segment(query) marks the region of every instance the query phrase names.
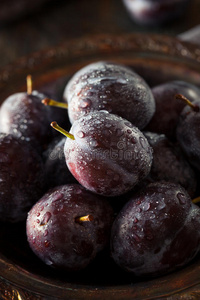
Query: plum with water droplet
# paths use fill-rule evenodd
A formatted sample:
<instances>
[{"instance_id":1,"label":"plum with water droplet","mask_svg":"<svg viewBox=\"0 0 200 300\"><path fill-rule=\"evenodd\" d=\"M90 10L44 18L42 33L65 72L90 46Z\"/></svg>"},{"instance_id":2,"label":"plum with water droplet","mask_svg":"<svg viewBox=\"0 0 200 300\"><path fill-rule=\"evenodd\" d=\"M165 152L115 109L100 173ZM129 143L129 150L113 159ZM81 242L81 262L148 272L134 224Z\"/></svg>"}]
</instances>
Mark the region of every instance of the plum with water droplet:
<instances>
[{"instance_id":1,"label":"plum with water droplet","mask_svg":"<svg viewBox=\"0 0 200 300\"><path fill-rule=\"evenodd\" d=\"M9 134L7 135L1 132L0 137L0 220L4 222L18 222L26 219L27 213L34 203L41 197L44 192L44 166L41 157L35 149L26 143Z\"/></svg>"},{"instance_id":2,"label":"plum with water droplet","mask_svg":"<svg viewBox=\"0 0 200 300\"><path fill-rule=\"evenodd\" d=\"M152 117L155 111L155 101L150 88L144 79L127 66L110 62L99 61L88 65L76 72L67 85L64 92L64 97L68 103L68 111L71 124L80 117L96 110L106 110L111 113L116 114L128 120L140 129L144 128L148 123Z\"/></svg>"},{"instance_id":3,"label":"plum with water droplet","mask_svg":"<svg viewBox=\"0 0 200 300\"><path fill-rule=\"evenodd\" d=\"M95 111L79 119L73 123L70 132L72 138L67 138L64 148L64 152L68 168L79 183L92 192L106 196L117 196L123 194L133 188L139 182L149 174L151 168L152 158L152 150L147 140L141 131L131 123L117 115L111 114L106 111ZM53 126L57 125L53 122Z\"/></svg>"},{"instance_id":4,"label":"plum with water droplet","mask_svg":"<svg viewBox=\"0 0 200 300\"><path fill-rule=\"evenodd\" d=\"M11 134L22 140L27 142L37 149L40 154L47 148L48 143L52 140L55 135L55 131L49 130L48 126L53 119L58 117L58 113L54 111L49 107L44 106L41 102L46 96L42 93L36 90L32 90L32 85L31 87L27 85L27 92L20 92L13 94L6 98L1 106L0 111L0 125L1 131L7 134Z\"/></svg>"},{"instance_id":5,"label":"plum with water droplet","mask_svg":"<svg viewBox=\"0 0 200 300\"><path fill-rule=\"evenodd\" d=\"M151 170L144 183L159 181L168 181L179 184L185 188L190 196L194 198L195 194L197 185L196 174L195 172L189 163L186 157L178 144L170 141L164 134L160 134L149 132L143 132L153 150L153 160ZM142 188L144 182L140 184Z\"/></svg>"},{"instance_id":6,"label":"plum with water droplet","mask_svg":"<svg viewBox=\"0 0 200 300\"><path fill-rule=\"evenodd\" d=\"M115 262L124 270L132 273L137 276L146 276L144 277L164 275L186 265L196 256L200 249L200 208L194 204L184 188L179 185L168 182L164 183L159 182L150 184L142 191L129 199L116 218L113 224L111 232L111 255Z\"/></svg>"},{"instance_id":7,"label":"plum with water droplet","mask_svg":"<svg viewBox=\"0 0 200 300\"><path fill-rule=\"evenodd\" d=\"M147 126L144 130L159 133L164 134L172 141L176 140L176 128L180 115L182 111L185 106L185 103L179 99L176 99L175 96L177 94L182 94L186 97L190 99L191 102L199 102L200 96L200 89L195 85L185 81L180 81L174 80L176 81L171 81L163 83L153 87L152 91L156 104L156 109L155 113Z\"/></svg>"},{"instance_id":8,"label":"plum with water droplet","mask_svg":"<svg viewBox=\"0 0 200 300\"><path fill-rule=\"evenodd\" d=\"M88 191L79 184L70 184L57 187L48 192L33 206L28 215L27 222L27 238L30 246L34 253L44 262L51 267L68 271L79 271L86 267L95 259L96 255L109 245L110 232L113 219L113 209L105 198L94 194Z\"/></svg>"}]
</instances>

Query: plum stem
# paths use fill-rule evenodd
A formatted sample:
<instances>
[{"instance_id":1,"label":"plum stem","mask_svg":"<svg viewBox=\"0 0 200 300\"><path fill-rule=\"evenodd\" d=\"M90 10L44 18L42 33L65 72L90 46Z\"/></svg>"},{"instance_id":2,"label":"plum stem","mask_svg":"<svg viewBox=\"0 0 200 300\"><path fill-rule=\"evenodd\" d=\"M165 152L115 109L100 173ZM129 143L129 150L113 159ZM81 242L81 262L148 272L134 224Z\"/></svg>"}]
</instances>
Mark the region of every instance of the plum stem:
<instances>
[{"instance_id":1,"label":"plum stem","mask_svg":"<svg viewBox=\"0 0 200 300\"><path fill-rule=\"evenodd\" d=\"M175 98L180 100L184 102L185 102L185 104L190 106L194 111L199 112L199 107L191 102L191 101L184 96L185 95L179 94L177 94L176 93Z\"/></svg>"},{"instance_id":2,"label":"plum stem","mask_svg":"<svg viewBox=\"0 0 200 300\"><path fill-rule=\"evenodd\" d=\"M32 94L32 76L31 75L27 75L26 79L27 87L27 94L30 95Z\"/></svg>"},{"instance_id":3,"label":"plum stem","mask_svg":"<svg viewBox=\"0 0 200 300\"><path fill-rule=\"evenodd\" d=\"M200 202L200 196L195 198L192 200L192 203L196 204Z\"/></svg>"},{"instance_id":4,"label":"plum stem","mask_svg":"<svg viewBox=\"0 0 200 300\"><path fill-rule=\"evenodd\" d=\"M90 221L94 221L92 220L94 219L92 215L86 215L84 216L83 216L75 218L75 221L78 223L86 222Z\"/></svg>"},{"instance_id":5,"label":"plum stem","mask_svg":"<svg viewBox=\"0 0 200 300\"><path fill-rule=\"evenodd\" d=\"M58 122L53 121L50 125L56 130L63 134L65 136L73 140L75 140L74 135L65 130L56 123Z\"/></svg>"},{"instance_id":6,"label":"plum stem","mask_svg":"<svg viewBox=\"0 0 200 300\"><path fill-rule=\"evenodd\" d=\"M68 105L67 103L59 102L49 98L46 98L42 100L42 103L45 105L53 106L63 108L68 109Z\"/></svg>"}]
</instances>

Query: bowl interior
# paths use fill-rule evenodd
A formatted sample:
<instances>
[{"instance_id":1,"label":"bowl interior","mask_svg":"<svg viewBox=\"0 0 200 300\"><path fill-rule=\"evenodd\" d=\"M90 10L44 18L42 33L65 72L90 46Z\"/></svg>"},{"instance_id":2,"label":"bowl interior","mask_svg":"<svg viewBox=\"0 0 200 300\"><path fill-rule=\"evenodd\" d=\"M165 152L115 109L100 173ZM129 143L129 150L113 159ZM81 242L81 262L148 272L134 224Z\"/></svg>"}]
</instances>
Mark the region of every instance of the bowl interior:
<instances>
[{"instance_id":1,"label":"bowl interior","mask_svg":"<svg viewBox=\"0 0 200 300\"><path fill-rule=\"evenodd\" d=\"M200 84L200 53L197 46L179 41L175 38L162 36L136 35L87 37L80 40L74 40L66 43L54 49L49 49L43 52L33 54L29 57L23 58L11 66L8 66L0 72L0 88L1 102L12 93L26 90L26 74L33 74L33 88L47 93L51 98L60 99L66 83L76 70L89 63L100 60L108 60L129 65L147 80L150 86L170 80L185 80L198 85ZM50 299L60 299L64 297L80 299L102 299L103 297L111 299L146 299L147 296L160 298L193 288L200 282L199 274L200 268L200 258L196 258L191 264L178 271L159 278L136 279L133 275L122 272L109 258L107 250L85 270L75 274L55 271L42 263L31 251L26 240L25 222L17 224L6 224L0 223L0 277L10 286L27 290L33 295L44 295Z\"/></svg>"}]
</instances>

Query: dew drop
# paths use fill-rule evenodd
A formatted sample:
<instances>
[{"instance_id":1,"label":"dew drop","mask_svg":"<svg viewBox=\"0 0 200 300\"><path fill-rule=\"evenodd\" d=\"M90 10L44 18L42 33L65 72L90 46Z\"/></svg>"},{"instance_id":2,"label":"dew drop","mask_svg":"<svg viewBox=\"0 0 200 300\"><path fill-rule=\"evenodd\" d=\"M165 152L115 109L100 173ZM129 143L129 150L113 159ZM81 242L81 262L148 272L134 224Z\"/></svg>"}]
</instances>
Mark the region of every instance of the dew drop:
<instances>
[{"instance_id":1,"label":"dew drop","mask_svg":"<svg viewBox=\"0 0 200 300\"><path fill-rule=\"evenodd\" d=\"M136 242L140 242L141 240L141 239L137 234L133 234L133 237Z\"/></svg>"},{"instance_id":2,"label":"dew drop","mask_svg":"<svg viewBox=\"0 0 200 300\"><path fill-rule=\"evenodd\" d=\"M50 245L50 242L46 240L45 240L44 244L47 249Z\"/></svg>"},{"instance_id":3,"label":"dew drop","mask_svg":"<svg viewBox=\"0 0 200 300\"><path fill-rule=\"evenodd\" d=\"M42 222L41 220L40 226L43 226L47 224L51 217L51 213L50 212L46 212L43 217Z\"/></svg>"},{"instance_id":4,"label":"dew drop","mask_svg":"<svg viewBox=\"0 0 200 300\"><path fill-rule=\"evenodd\" d=\"M159 210L163 210L161 209L165 208L166 204L165 206L164 198L162 198L162 200L158 202L157 210L158 209Z\"/></svg>"},{"instance_id":5,"label":"dew drop","mask_svg":"<svg viewBox=\"0 0 200 300\"><path fill-rule=\"evenodd\" d=\"M90 146L95 147L99 146L98 145L98 142L95 140L93 140L89 142Z\"/></svg>"},{"instance_id":6,"label":"dew drop","mask_svg":"<svg viewBox=\"0 0 200 300\"><path fill-rule=\"evenodd\" d=\"M143 208L144 211L148 211L150 208L150 203L146 202L148 203L144 203Z\"/></svg>"},{"instance_id":7,"label":"dew drop","mask_svg":"<svg viewBox=\"0 0 200 300\"><path fill-rule=\"evenodd\" d=\"M63 198L63 194L61 193L57 193L55 196L54 194L54 198L52 202L53 202L53 203L62 199Z\"/></svg>"},{"instance_id":8,"label":"dew drop","mask_svg":"<svg viewBox=\"0 0 200 300\"><path fill-rule=\"evenodd\" d=\"M85 133L83 131L79 131L78 133L77 131L77 136L80 138L84 138L85 137Z\"/></svg>"},{"instance_id":9,"label":"dew drop","mask_svg":"<svg viewBox=\"0 0 200 300\"><path fill-rule=\"evenodd\" d=\"M180 204L182 205L186 204L186 196L182 193L178 193L177 196L178 199Z\"/></svg>"},{"instance_id":10,"label":"dew drop","mask_svg":"<svg viewBox=\"0 0 200 300\"><path fill-rule=\"evenodd\" d=\"M137 139L134 137L132 137L130 141L132 142L130 143L136 144L137 143Z\"/></svg>"},{"instance_id":11,"label":"dew drop","mask_svg":"<svg viewBox=\"0 0 200 300\"><path fill-rule=\"evenodd\" d=\"M140 145L141 145L143 149L146 149L146 142L144 138L142 137L139 138Z\"/></svg>"},{"instance_id":12,"label":"dew drop","mask_svg":"<svg viewBox=\"0 0 200 300\"><path fill-rule=\"evenodd\" d=\"M83 108L87 108L91 106L91 100L89 99L84 99L80 101L79 107L85 109Z\"/></svg>"}]
</instances>

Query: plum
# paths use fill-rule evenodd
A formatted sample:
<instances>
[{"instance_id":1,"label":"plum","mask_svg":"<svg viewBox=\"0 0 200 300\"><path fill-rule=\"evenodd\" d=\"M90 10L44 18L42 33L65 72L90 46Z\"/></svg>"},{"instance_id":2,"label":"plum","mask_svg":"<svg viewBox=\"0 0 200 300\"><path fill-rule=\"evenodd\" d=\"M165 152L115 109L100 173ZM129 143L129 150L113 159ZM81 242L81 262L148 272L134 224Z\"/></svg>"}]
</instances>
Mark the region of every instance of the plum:
<instances>
[{"instance_id":1,"label":"plum","mask_svg":"<svg viewBox=\"0 0 200 300\"><path fill-rule=\"evenodd\" d=\"M123 194L133 188L139 182L149 174L152 162L152 150L147 140L141 131L131 123L117 115L111 114L106 111L95 111L81 118L74 122L70 131L71 138L67 138L64 148L64 152L67 165L69 169L78 182L90 191L106 196L117 196ZM51 124L55 129L59 129L59 125L54 122Z\"/></svg>"},{"instance_id":2,"label":"plum","mask_svg":"<svg viewBox=\"0 0 200 300\"><path fill-rule=\"evenodd\" d=\"M182 94L186 97L190 99L192 103L199 102L200 96L200 89L195 85L185 81L173 80L175 81L170 81L157 85L152 88L152 92L156 103L156 109L155 113L149 123L144 130L164 134L172 141L176 140L176 128L179 118L180 114L184 107L185 103L179 99L176 99L175 96L177 94Z\"/></svg>"},{"instance_id":3,"label":"plum","mask_svg":"<svg viewBox=\"0 0 200 300\"><path fill-rule=\"evenodd\" d=\"M113 211L107 200L103 197L94 194L88 191L79 184L70 184L57 187L48 192L33 206L28 215L26 229L28 242L34 253L44 262L48 265L54 268L72 272L81 270L88 266L95 258L97 254L108 246L111 227L113 220Z\"/></svg>"},{"instance_id":4,"label":"plum","mask_svg":"<svg viewBox=\"0 0 200 300\"><path fill-rule=\"evenodd\" d=\"M150 184L142 191L136 195L132 196L119 213L114 221L111 232L111 254L114 261L124 270L132 273L137 276L146 276L144 277L163 275L178 269L184 266L188 263L196 256L200 249L200 208L195 204L193 204L191 199L184 188L179 185L169 182L156 182Z\"/></svg>"}]
</instances>

